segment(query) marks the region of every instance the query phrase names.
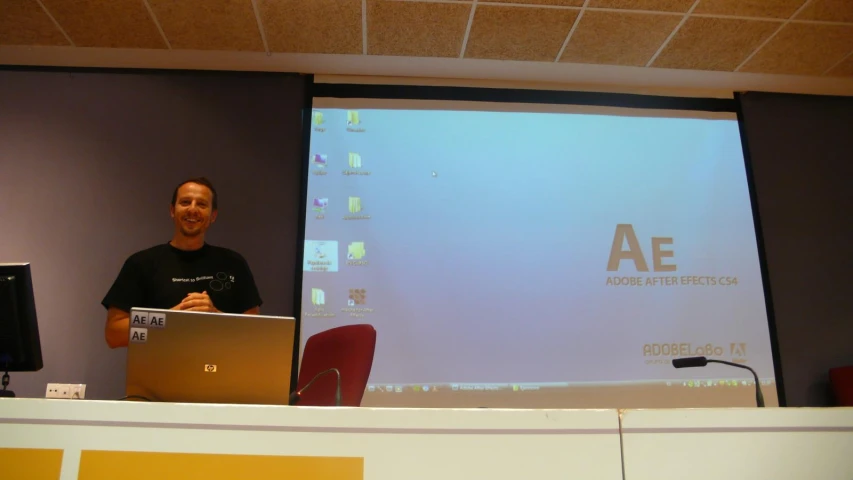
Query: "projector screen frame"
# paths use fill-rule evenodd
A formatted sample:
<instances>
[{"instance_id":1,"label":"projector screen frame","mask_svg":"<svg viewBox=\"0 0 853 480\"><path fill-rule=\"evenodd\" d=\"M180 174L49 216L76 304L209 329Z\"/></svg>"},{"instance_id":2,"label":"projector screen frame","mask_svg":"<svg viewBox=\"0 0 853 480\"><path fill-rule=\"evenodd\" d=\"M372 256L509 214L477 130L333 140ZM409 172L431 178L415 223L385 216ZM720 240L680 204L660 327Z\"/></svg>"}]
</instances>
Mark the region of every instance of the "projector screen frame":
<instances>
[{"instance_id":1,"label":"projector screen frame","mask_svg":"<svg viewBox=\"0 0 853 480\"><path fill-rule=\"evenodd\" d=\"M734 97L739 130L744 159L744 163L756 238L756 242L761 273L770 340L778 402L780 407L787 406L782 368L781 355L778 340L778 332L775 317L775 312L769 277L763 231L755 182L753 166L743 112L741 98L744 92L735 92Z\"/></svg>"},{"instance_id":2,"label":"projector screen frame","mask_svg":"<svg viewBox=\"0 0 853 480\"><path fill-rule=\"evenodd\" d=\"M315 98L474 102L507 103L540 105L608 107L636 109L686 111L691 112L729 113L735 115L739 130L762 283L775 381L774 385L780 407L786 407L778 339L757 197L752 166L744 124L739 93L733 91L733 98L684 97L604 92L475 87L340 83L317 83L312 76L306 89L306 110L303 115L303 157L301 202L302 214L299 224L299 255L297 265L301 265L304 260L304 247L307 216L307 194L310 166L311 114ZM304 272L298 268L294 294L294 307L297 311L297 326L294 350L294 365L292 382L296 381L301 358L302 287Z\"/></svg>"},{"instance_id":3,"label":"projector screen frame","mask_svg":"<svg viewBox=\"0 0 853 480\"><path fill-rule=\"evenodd\" d=\"M301 154L302 160L299 196L298 200L301 212L297 226L296 243L297 259L295 263L293 299L294 315L296 319L293 342L290 385L290 392L296 392L298 383L299 369L302 353L301 349L302 293L304 273L302 267L304 256L304 248L306 233L306 218L308 183L310 172L309 159L310 155L311 125L315 82L313 74L305 74L305 87L303 93L301 145Z\"/></svg>"}]
</instances>

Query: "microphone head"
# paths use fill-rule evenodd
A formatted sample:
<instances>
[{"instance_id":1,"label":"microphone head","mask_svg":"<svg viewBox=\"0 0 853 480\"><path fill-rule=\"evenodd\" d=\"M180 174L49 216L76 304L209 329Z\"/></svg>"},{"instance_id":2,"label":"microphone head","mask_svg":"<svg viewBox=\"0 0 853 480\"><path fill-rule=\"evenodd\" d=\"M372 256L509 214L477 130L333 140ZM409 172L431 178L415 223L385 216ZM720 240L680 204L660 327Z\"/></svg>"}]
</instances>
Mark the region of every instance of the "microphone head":
<instances>
[{"instance_id":1,"label":"microphone head","mask_svg":"<svg viewBox=\"0 0 853 480\"><path fill-rule=\"evenodd\" d=\"M708 361L706 357L702 356L696 357L690 357L674 359L672 361L673 366L676 368L703 367L707 365Z\"/></svg>"}]
</instances>

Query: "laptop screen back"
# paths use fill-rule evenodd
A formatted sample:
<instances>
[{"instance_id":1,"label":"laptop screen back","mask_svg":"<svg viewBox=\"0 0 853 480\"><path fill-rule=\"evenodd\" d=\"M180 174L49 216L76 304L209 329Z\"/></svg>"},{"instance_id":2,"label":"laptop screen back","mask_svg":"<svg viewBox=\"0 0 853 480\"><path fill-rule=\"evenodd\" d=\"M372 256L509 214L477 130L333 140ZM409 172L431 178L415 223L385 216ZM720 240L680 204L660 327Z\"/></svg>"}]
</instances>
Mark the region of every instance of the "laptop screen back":
<instances>
[{"instance_id":1,"label":"laptop screen back","mask_svg":"<svg viewBox=\"0 0 853 480\"><path fill-rule=\"evenodd\" d=\"M290 317L192 312L150 309L132 309L127 362L126 395L130 399L171 402L249 404L273 404L284 405L288 403L294 341L295 319Z\"/></svg>"}]
</instances>

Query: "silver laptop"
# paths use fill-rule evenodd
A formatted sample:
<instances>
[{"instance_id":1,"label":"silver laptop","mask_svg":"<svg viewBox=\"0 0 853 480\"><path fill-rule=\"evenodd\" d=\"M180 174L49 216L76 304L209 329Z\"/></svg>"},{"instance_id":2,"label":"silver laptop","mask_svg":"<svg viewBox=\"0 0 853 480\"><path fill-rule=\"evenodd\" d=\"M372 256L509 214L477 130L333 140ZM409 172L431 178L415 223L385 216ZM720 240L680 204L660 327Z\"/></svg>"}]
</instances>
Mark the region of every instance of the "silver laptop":
<instances>
[{"instance_id":1,"label":"silver laptop","mask_svg":"<svg viewBox=\"0 0 853 480\"><path fill-rule=\"evenodd\" d=\"M169 310L133 308L130 313L130 324L126 378L126 395L128 400L140 400L189 403L257 404L288 405L295 327L294 317L193 312Z\"/></svg>"}]
</instances>

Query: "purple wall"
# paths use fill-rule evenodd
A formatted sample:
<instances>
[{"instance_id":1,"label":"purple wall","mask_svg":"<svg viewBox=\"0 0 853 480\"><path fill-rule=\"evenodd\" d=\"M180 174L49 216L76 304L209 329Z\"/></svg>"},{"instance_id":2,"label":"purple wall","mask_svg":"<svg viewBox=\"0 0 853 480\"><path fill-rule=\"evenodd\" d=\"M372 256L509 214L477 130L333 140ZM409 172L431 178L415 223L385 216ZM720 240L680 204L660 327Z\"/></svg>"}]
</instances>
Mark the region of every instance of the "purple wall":
<instances>
[{"instance_id":1,"label":"purple wall","mask_svg":"<svg viewBox=\"0 0 853 480\"><path fill-rule=\"evenodd\" d=\"M167 205L176 182L188 176L206 175L214 181L220 194L220 215L208 241L240 250L253 268L265 303L263 313L292 315L301 176L301 111L305 87L304 79L294 75L187 73L71 73L0 70L0 262L32 262L45 365L41 372L13 374L11 387L20 396L43 397L46 382L87 383L87 398L117 398L123 395L125 351L108 349L103 339L104 311L99 304L126 256L135 251L168 240L172 234ZM851 249L853 200L849 184L853 174L853 98L748 93L742 97L746 131L751 154L761 216L788 404L794 406L832 404L827 388L827 368L853 363L853 297L848 274L853 266Z\"/></svg>"},{"instance_id":2,"label":"purple wall","mask_svg":"<svg viewBox=\"0 0 853 480\"><path fill-rule=\"evenodd\" d=\"M742 108L752 161L775 313L786 398L788 406L830 406L835 402L828 389L828 369L836 366L853 365L853 290L850 274L853 269L853 188L853 98L759 93L753 92L742 95Z\"/></svg>"},{"instance_id":3,"label":"purple wall","mask_svg":"<svg viewBox=\"0 0 853 480\"><path fill-rule=\"evenodd\" d=\"M292 315L301 176L302 114L305 80L296 75L188 73L68 73L0 70L0 262L31 261L45 366L39 373L13 373L10 387L19 396L44 397L46 382L87 383L87 399L120 398L124 393L125 349L109 350L104 341L105 310L99 304L129 253L171 239L172 228L168 207L175 184L186 177L206 175L218 189L220 215L207 240L242 252L253 269L263 300L265 314Z\"/></svg>"}]
</instances>

